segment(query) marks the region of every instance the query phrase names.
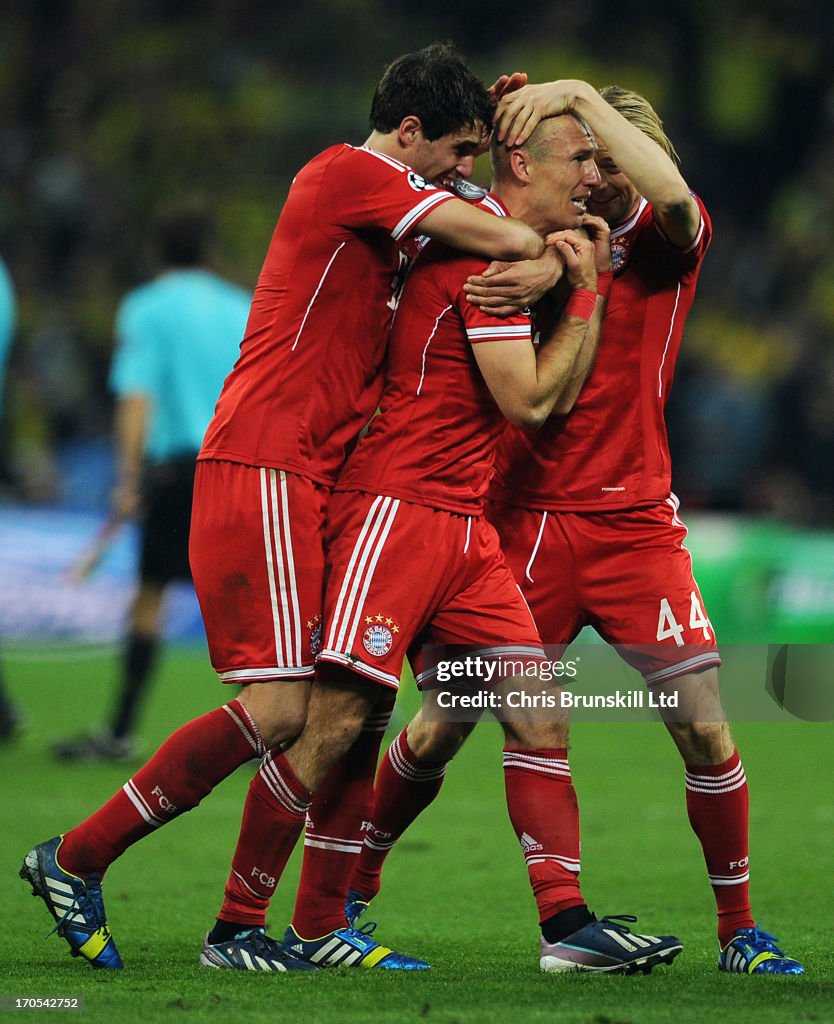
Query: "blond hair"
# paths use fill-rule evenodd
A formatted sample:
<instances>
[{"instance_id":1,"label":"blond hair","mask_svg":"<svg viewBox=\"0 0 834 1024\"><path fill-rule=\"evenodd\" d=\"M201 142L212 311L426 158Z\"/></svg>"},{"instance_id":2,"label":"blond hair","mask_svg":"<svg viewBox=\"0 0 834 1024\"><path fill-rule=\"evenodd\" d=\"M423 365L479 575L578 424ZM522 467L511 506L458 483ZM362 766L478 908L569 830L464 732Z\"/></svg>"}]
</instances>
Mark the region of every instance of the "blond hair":
<instances>
[{"instance_id":1,"label":"blond hair","mask_svg":"<svg viewBox=\"0 0 834 1024\"><path fill-rule=\"evenodd\" d=\"M661 119L648 101L638 93L616 86L607 86L599 90L599 95L633 125L659 145L676 164L680 165L680 159L674 146L664 131Z\"/></svg>"}]
</instances>

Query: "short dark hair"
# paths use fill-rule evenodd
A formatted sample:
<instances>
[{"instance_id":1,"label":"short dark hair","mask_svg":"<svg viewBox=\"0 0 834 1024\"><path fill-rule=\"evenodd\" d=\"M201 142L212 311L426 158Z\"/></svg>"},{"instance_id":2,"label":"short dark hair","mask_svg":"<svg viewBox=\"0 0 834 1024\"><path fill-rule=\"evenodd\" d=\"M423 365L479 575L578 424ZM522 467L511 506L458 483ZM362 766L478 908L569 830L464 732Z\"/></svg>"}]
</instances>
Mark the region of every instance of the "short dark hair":
<instances>
[{"instance_id":1,"label":"short dark hair","mask_svg":"<svg viewBox=\"0 0 834 1024\"><path fill-rule=\"evenodd\" d=\"M386 134L396 129L408 115L419 116L425 137L431 141L465 128L473 128L480 124L485 135L490 132L495 105L486 88L450 43L435 43L416 52L401 56L387 66L376 89L371 106L370 124L373 129Z\"/></svg>"},{"instance_id":2,"label":"short dark hair","mask_svg":"<svg viewBox=\"0 0 834 1024\"><path fill-rule=\"evenodd\" d=\"M165 266L198 266L208 261L215 238L215 228L213 219L201 206L192 204L168 207L156 216L154 224L154 242L158 258Z\"/></svg>"}]
</instances>

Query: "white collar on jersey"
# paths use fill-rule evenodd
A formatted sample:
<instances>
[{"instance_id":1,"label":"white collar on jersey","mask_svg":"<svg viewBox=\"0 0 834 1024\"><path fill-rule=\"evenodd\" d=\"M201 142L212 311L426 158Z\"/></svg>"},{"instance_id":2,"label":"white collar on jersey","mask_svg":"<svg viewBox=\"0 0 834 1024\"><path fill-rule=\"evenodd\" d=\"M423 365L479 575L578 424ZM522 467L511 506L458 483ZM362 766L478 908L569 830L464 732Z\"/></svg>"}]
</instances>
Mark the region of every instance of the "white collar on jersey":
<instances>
[{"instance_id":1,"label":"white collar on jersey","mask_svg":"<svg viewBox=\"0 0 834 1024\"><path fill-rule=\"evenodd\" d=\"M634 226L648 204L648 202L645 198L641 197L637 209L627 221L611 231L611 238L614 239L631 230Z\"/></svg>"},{"instance_id":2,"label":"white collar on jersey","mask_svg":"<svg viewBox=\"0 0 834 1024\"><path fill-rule=\"evenodd\" d=\"M506 209L500 199L487 191L481 201L482 205L487 206L496 216L505 217L508 215Z\"/></svg>"}]
</instances>

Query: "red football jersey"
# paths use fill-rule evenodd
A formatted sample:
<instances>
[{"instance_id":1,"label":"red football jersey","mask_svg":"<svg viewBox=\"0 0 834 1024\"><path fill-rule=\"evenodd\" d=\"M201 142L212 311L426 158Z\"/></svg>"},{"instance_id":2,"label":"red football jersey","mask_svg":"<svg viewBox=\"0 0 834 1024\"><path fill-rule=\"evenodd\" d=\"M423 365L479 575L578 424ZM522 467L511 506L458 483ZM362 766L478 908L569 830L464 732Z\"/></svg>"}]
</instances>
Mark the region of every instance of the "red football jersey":
<instances>
[{"instance_id":1,"label":"red football jersey","mask_svg":"<svg viewBox=\"0 0 834 1024\"><path fill-rule=\"evenodd\" d=\"M686 318L693 302L701 264L711 238L711 222L703 203L696 197L702 216L695 240L685 251L672 246L655 223L651 206L644 198L629 221L612 231L611 244L615 272L595 365L572 411L566 416L551 416L536 433L509 427L498 446L491 497L506 503L543 510L605 510L644 506L667 498L671 489L671 468L664 414Z\"/></svg>"},{"instance_id":2,"label":"red football jersey","mask_svg":"<svg viewBox=\"0 0 834 1024\"><path fill-rule=\"evenodd\" d=\"M492 470L495 444L507 424L477 367L471 345L505 339L531 345L531 319L526 313L505 319L490 317L466 300L463 287L469 275L482 273L488 262L431 241L415 261L407 280L393 326L380 413L348 461L337 485L337 490L357 490L390 496L464 515L480 515ZM494 197L487 196L481 205L499 216L507 213Z\"/></svg>"},{"instance_id":3,"label":"red football jersey","mask_svg":"<svg viewBox=\"0 0 834 1024\"><path fill-rule=\"evenodd\" d=\"M429 211L454 197L447 191L434 188L404 164L364 147L340 145L327 149L304 166L293 181L279 219L257 285L239 358L225 383L199 457L288 470L327 485L334 483L351 444L376 410L381 391L382 368L391 318L407 259L400 245Z\"/></svg>"}]
</instances>

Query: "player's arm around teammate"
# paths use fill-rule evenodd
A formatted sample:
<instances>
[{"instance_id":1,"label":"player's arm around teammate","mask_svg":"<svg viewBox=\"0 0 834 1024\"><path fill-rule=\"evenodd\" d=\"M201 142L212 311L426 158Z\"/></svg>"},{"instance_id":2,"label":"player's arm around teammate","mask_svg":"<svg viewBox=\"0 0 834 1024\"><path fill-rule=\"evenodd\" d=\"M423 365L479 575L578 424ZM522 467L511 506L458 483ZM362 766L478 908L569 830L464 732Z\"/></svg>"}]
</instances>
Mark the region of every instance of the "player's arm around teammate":
<instances>
[{"instance_id":1,"label":"player's arm around teammate","mask_svg":"<svg viewBox=\"0 0 834 1024\"><path fill-rule=\"evenodd\" d=\"M535 232L519 221L509 218L495 218L461 200L454 200L427 214L421 223L421 231L429 237L479 255L509 260L534 259L544 251L544 240Z\"/></svg>"},{"instance_id":2,"label":"player's arm around teammate","mask_svg":"<svg viewBox=\"0 0 834 1024\"><path fill-rule=\"evenodd\" d=\"M590 320L595 310L597 280L594 244L574 230L558 232L554 245L564 262L566 277L572 290L563 314L536 349L532 348L519 352L516 343L509 341L476 346L473 351L481 373L497 403L508 420L518 426L537 428L546 420L572 378L572 371L584 345Z\"/></svg>"},{"instance_id":3,"label":"player's arm around teammate","mask_svg":"<svg viewBox=\"0 0 834 1024\"><path fill-rule=\"evenodd\" d=\"M511 315L516 310L535 306L540 303L549 304L551 311L558 310L565 299L560 283L564 281L564 263L554 242L554 237L548 237L545 252L538 259L513 262L493 261L483 274L470 277L465 286L468 301L495 316L502 317ZM582 219L582 229L593 241L596 267L596 300L584 343L570 369L568 377L550 412L564 416L571 411L593 367L602 331L602 325L613 275L610 242L610 228L602 218L586 214Z\"/></svg>"},{"instance_id":4,"label":"player's arm around teammate","mask_svg":"<svg viewBox=\"0 0 834 1024\"><path fill-rule=\"evenodd\" d=\"M497 138L508 146L522 145L541 118L570 112L583 119L595 134L600 148L597 162L602 171L606 163L610 173L626 175L635 194L646 198L652 205L655 219L670 242L678 248L686 248L695 238L701 220L698 206L673 159L643 131L619 112L589 83L578 80L563 80L539 85L528 85L503 97L496 112L495 129ZM625 217L614 215L628 198L620 194L609 197L613 216L603 213L609 223L618 223Z\"/></svg>"},{"instance_id":5,"label":"player's arm around teammate","mask_svg":"<svg viewBox=\"0 0 834 1024\"><path fill-rule=\"evenodd\" d=\"M421 222L421 232L426 236L467 251L501 260L533 260L547 252L541 237L530 226L515 218L500 218L499 221L468 203L460 201L446 204L426 215ZM491 134L487 131L477 147L468 141L456 144L459 158L454 172L455 177L468 179L472 175L475 157L488 150ZM515 72L510 75L501 75L487 92L495 103L527 83L527 74ZM411 161L415 167L415 148L422 140L414 128L420 129L418 118L417 125L404 122L400 127L402 141L410 151ZM371 145L375 142L373 134L366 144Z\"/></svg>"},{"instance_id":6,"label":"player's arm around teammate","mask_svg":"<svg viewBox=\"0 0 834 1024\"><path fill-rule=\"evenodd\" d=\"M389 156L415 170L408 178L415 190L434 188L433 182L471 177L475 158L489 142L490 127L482 124L466 126L433 140L418 115L410 114L396 124L380 123L389 130L373 129L363 148ZM533 228L515 218L496 218L461 199L453 198L430 209L420 220L420 234L475 254L493 258L511 260L534 259L544 252L544 240Z\"/></svg>"}]
</instances>

